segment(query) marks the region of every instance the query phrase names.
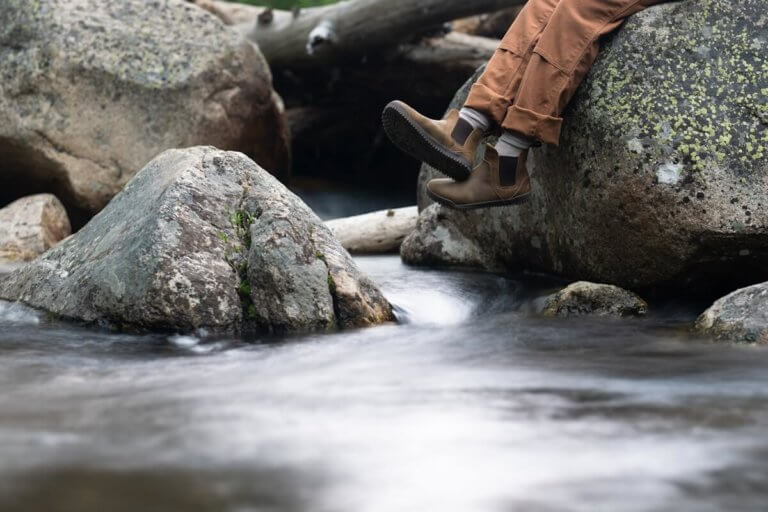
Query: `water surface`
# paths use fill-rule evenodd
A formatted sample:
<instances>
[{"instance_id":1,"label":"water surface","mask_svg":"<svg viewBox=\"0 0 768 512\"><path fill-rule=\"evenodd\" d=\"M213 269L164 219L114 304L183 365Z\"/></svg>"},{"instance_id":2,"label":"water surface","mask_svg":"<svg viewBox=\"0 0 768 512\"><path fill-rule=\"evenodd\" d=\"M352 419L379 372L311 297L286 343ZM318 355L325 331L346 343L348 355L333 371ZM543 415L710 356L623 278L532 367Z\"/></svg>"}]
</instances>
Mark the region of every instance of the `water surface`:
<instances>
[{"instance_id":1,"label":"water surface","mask_svg":"<svg viewBox=\"0 0 768 512\"><path fill-rule=\"evenodd\" d=\"M0 511L125 511L148 510L341 512L654 511L764 510L768 501L768 351L759 348L715 345L687 336L696 310L662 308L645 320L548 320L530 314L531 301L545 292L538 285L481 274L417 270L403 266L395 256L357 259L398 307L402 324L333 334L245 340L205 336L125 335L60 325L16 305L0 304Z\"/></svg>"}]
</instances>

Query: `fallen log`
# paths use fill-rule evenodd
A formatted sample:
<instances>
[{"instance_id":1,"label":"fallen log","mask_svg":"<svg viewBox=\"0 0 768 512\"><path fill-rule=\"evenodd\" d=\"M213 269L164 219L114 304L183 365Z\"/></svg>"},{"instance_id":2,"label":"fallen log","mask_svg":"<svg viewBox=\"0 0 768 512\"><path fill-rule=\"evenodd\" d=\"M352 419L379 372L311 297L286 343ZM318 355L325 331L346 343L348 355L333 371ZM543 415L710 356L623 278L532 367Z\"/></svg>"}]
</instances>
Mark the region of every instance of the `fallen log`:
<instances>
[{"instance_id":1,"label":"fallen log","mask_svg":"<svg viewBox=\"0 0 768 512\"><path fill-rule=\"evenodd\" d=\"M399 43L451 20L480 13L489 12L522 4L524 0L421 0L347 0L332 5L292 12L277 11L267 20L260 20L245 29L248 37L258 44L261 50L273 68L309 66L319 66L348 57L364 55L368 52Z\"/></svg>"},{"instance_id":2,"label":"fallen log","mask_svg":"<svg viewBox=\"0 0 768 512\"><path fill-rule=\"evenodd\" d=\"M345 249L354 254L379 254L397 252L403 240L415 229L418 216L417 206L385 210L352 217L339 219L326 222L326 226L330 229Z\"/></svg>"},{"instance_id":3,"label":"fallen log","mask_svg":"<svg viewBox=\"0 0 768 512\"><path fill-rule=\"evenodd\" d=\"M319 69L275 70L275 80L279 90L289 104L289 108L308 105L321 109L333 106L369 103L376 103L376 109L384 105L377 104L384 100L385 105L393 96L421 105L435 101L440 111L454 93L478 67L488 61L498 46L499 40L470 35L457 32L451 32L443 36L426 38L416 42L399 45L388 52L381 52L376 59ZM337 110L336 116L344 114Z\"/></svg>"},{"instance_id":4,"label":"fallen log","mask_svg":"<svg viewBox=\"0 0 768 512\"><path fill-rule=\"evenodd\" d=\"M487 13L457 20L452 23L452 29L455 31L485 37L501 39L507 32L509 28L521 10L522 6L518 6L491 13Z\"/></svg>"},{"instance_id":5,"label":"fallen log","mask_svg":"<svg viewBox=\"0 0 768 512\"><path fill-rule=\"evenodd\" d=\"M395 97L415 106L426 115L440 116L457 89L494 53L499 41L453 32L441 37L428 38L418 42L401 45L376 60L326 68L275 71L275 85L287 102L286 118L291 128L295 168L307 175L368 184L372 176L386 175L390 186L412 186L416 163L395 150L381 130L380 117L381 109Z\"/></svg>"}]
</instances>

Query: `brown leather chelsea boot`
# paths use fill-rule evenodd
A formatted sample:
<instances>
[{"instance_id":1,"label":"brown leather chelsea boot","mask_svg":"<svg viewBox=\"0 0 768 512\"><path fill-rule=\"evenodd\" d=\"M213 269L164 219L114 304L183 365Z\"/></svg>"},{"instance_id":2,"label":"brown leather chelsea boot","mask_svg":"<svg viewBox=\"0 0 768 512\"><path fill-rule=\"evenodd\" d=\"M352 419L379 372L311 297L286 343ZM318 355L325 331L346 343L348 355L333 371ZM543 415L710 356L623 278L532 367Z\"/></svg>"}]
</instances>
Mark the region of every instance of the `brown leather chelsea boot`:
<instances>
[{"instance_id":1,"label":"brown leather chelsea boot","mask_svg":"<svg viewBox=\"0 0 768 512\"><path fill-rule=\"evenodd\" d=\"M383 127L388 136L397 147L406 153L428 164L457 181L464 181L470 176L479 144L485 134L482 129L474 129L472 125L459 117L459 110L451 110L443 120L432 120L422 115L401 101L393 101L385 107L382 116Z\"/></svg>"},{"instance_id":2,"label":"brown leather chelsea boot","mask_svg":"<svg viewBox=\"0 0 768 512\"><path fill-rule=\"evenodd\" d=\"M493 146L487 145L484 161L477 166L467 181L459 182L448 179L433 179L427 185L427 194L435 201L450 208L463 210L520 204L528 201L531 188L530 178L526 167L527 151L523 152L519 157L508 157L500 158Z\"/></svg>"}]
</instances>

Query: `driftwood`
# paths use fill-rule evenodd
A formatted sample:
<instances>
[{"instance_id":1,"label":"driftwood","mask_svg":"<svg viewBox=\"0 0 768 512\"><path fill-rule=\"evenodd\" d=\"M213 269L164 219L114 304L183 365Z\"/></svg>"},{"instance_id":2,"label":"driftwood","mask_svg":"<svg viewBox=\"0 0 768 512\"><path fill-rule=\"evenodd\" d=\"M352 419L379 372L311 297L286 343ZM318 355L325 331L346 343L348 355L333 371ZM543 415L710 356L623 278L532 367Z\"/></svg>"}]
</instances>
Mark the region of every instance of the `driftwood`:
<instances>
[{"instance_id":1,"label":"driftwood","mask_svg":"<svg viewBox=\"0 0 768 512\"><path fill-rule=\"evenodd\" d=\"M396 44L441 24L462 17L487 12L522 4L525 0L356 0L347 0L333 5L303 10L291 13L276 11L269 22L255 22L246 33L259 47L273 68L308 66L321 66L347 57L364 55L368 52Z\"/></svg>"},{"instance_id":2,"label":"driftwood","mask_svg":"<svg viewBox=\"0 0 768 512\"><path fill-rule=\"evenodd\" d=\"M367 183L375 176L385 175L390 186L411 187L419 163L395 150L380 128L381 109L391 100L397 98L415 106L426 115L441 116L456 91L495 51L499 41L453 32L444 36L423 39L417 43L404 44L381 56L381 60L309 70L275 70L275 83L287 103L286 115L291 130L295 165L304 175L336 179L346 182Z\"/></svg>"},{"instance_id":3,"label":"driftwood","mask_svg":"<svg viewBox=\"0 0 768 512\"><path fill-rule=\"evenodd\" d=\"M298 105L311 105L317 109L323 110L332 105L387 102L394 96L422 105L435 99L440 110L475 70L491 57L499 44L498 40L454 32L442 36L426 38L414 43L403 44L380 54L378 59L325 69L307 69L275 70L275 77L281 91L288 99L291 107ZM344 113L336 111L337 116ZM384 106L376 104L376 108Z\"/></svg>"},{"instance_id":4,"label":"driftwood","mask_svg":"<svg viewBox=\"0 0 768 512\"><path fill-rule=\"evenodd\" d=\"M402 242L415 228L418 215L417 206L404 208L380 211L348 218L339 219L325 222L345 249L352 253L361 254L376 254L397 252Z\"/></svg>"}]
</instances>

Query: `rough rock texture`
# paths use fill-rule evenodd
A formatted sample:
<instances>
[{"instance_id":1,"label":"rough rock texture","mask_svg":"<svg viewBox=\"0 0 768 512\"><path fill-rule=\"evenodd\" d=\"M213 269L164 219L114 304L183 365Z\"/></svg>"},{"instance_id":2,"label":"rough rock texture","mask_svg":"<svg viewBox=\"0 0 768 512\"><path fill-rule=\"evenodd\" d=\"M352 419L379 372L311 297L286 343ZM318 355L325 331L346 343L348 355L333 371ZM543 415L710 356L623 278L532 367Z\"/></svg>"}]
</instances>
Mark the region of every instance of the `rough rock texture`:
<instances>
[{"instance_id":1,"label":"rough rock texture","mask_svg":"<svg viewBox=\"0 0 768 512\"><path fill-rule=\"evenodd\" d=\"M152 161L83 229L46 254L0 281L0 299L16 300L66 318L133 329L189 331L198 328L233 332L253 330L301 331L370 325L392 319L391 307L368 278L361 274L351 258L312 211L283 185L241 153L225 152L207 146L180 150L168 150Z\"/></svg>"},{"instance_id":2,"label":"rough rock texture","mask_svg":"<svg viewBox=\"0 0 768 512\"><path fill-rule=\"evenodd\" d=\"M709 335L720 341L726 341L768 344L768 283L762 283L738 290L718 300L706 311L699 318L696 323L696 330L703 334Z\"/></svg>"},{"instance_id":3,"label":"rough rock texture","mask_svg":"<svg viewBox=\"0 0 768 512\"><path fill-rule=\"evenodd\" d=\"M39 194L20 199L0 209L0 258L13 261L34 259L71 234L71 225L65 209L59 200L55 196L48 194Z\"/></svg>"},{"instance_id":4,"label":"rough rock texture","mask_svg":"<svg viewBox=\"0 0 768 512\"><path fill-rule=\"evenodd\" d=\"M68 207L97 212L152 158L165 149L205 144L246 152L277 176L284 176L289 158L286 128L272 88L270 71L259 50L210 14L181 0L3 0L0 4L0 199L10 200L30 191L53 191Z\"/></svg>"},{"instance_id":5,"label":"rough rock texture","mask_svg":"<svg viewBox=\"0 0 768 512\"><path fill-rule=\"evenodd\" d=\"M548 316L557 316L564 317L588 315L597 316L611 316L620 317L645 315L648 311L648 304L634 293L612 285L591 283L582 281L571 284L559 292L544 299L541 314Z\"/></svg>"},{"instance_id":6,"label":"rough rock texture","mask_svg":"<svg viewBox=\"0 0 768 512\"><path fill-rule=\"evenodd\" d=\"M252 5L219 0L187 0L201 8L219 17L226 25L249 24L254 23L259 15L265 10L265 8Z\"/></svg>"},{"instance_id":7,"label":"rough rock texture","mask_svg":"<svg viewBox=\"0 0 768 512\"><path fill-rule=\"evenodd\" d=\"M516 271L522 266L592 281L613 283L633 289L679 286L715 287L721 282L768 279L768 268L763 263L768 254L768 134L768 0L688 0L656 6L632 17L612 40L608 41L596 64L567 112L560 146L533 150L529 160L534 188L530 204L463 214L432 205L424 214L437 221L420 223L420 228L403 244L402 255L407 262L419 264L449 263L483 267L497 271ZM424 208L423 183L431 174L426 170L420 180L420 205ZM451 235L447 239L435 229Z\"/></svg>"}]
</instances>

